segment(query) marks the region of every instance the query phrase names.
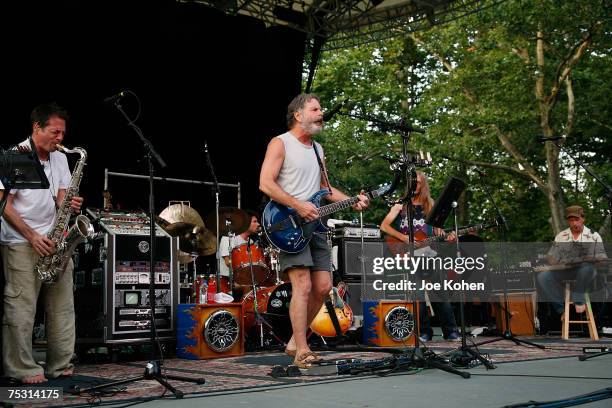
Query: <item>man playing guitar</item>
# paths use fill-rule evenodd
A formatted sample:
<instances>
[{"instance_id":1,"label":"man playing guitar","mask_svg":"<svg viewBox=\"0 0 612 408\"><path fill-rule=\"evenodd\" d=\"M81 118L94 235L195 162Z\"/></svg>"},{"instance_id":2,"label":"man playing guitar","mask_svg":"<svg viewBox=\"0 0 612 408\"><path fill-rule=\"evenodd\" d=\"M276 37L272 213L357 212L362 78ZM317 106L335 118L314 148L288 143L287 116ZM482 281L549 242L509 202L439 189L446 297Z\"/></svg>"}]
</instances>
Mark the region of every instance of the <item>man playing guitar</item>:
<instances>
[{"instance_id":1,"label":"man playing guitar","mask_svg":"<svg viewBox=\"0 0 612 408\"><path fill-rule=\"evenodd\" d=\"M313 140L313 136L323 131L323 115L318 97L312 94L300 94L294 98L288 106L287 119L289 131L272 139L268 145L260 176L260 190L276 202L294 209L303 220L312 221L319 217L317 207L306 200L323 187L332 192L326 197L328 201L335 202L348 199L348 196L330 185L325 170L323 149L320 144ZM297 253L280 252L279 257L281 271L287 271L292 287L292 296L289 312L293 331L293 335L286 347L286 353L295 356L294 363L301 368L308 368L315 362L320 361L320 357L309 349L306 339L306 331L312 320L316 316L332 286L329 270L331 253L325 237L315 233L313 238L303 250ZM368 207L368 198L360 193L358 202L353 205L354 209L360 211Z\"/></svg>"}]
</instances>

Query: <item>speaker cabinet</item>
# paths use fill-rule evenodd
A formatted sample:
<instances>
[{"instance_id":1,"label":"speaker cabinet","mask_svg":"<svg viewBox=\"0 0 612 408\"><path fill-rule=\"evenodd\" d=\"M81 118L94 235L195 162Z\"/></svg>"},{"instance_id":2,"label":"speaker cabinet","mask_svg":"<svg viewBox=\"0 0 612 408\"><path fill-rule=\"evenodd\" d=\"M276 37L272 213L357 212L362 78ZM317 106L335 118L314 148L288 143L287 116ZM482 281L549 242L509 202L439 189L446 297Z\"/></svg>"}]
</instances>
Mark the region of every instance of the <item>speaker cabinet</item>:
<instances>
[{"instance_id":1,"label":"speaker cabinet","mask_svg":"<svg viewBox=\"0 0 612 408\"><path fill-rule=\"evenodd\" d=\"M244 355L243 311L241 303L227 303L225 304L178 304L177 357L196 360Z\"/></svg>"},{"instance_id":2,"label":"speaker cabinet","mask_svg":"<svg viewBox=\"0 0 612 408\"><path fill-rule=\"evenodd\" d=\"M363 301L363 313L364 317L363 328L363 340L365 344L384 347L400 347L408 345L415 346L415 338L417 323L417 318L413 310L413 302L381 300L377 301ZM418 302L416 302L416 307L418 311Z\"/></svg>"},{"instance_id":3,"label":"speaker cabinet","mask_svg":"<svg viewBox=\"0 0 612 408\"><path fill-rule=\"evenodd\" d=\"M535 335L535 312L536 292L527 292L523 293L508 293L508 306L510 329L514 335ZM503 293L495 296L494 304L492 302L492 312L496 319L497 326L503 333L507 330L504 312L505 310Z\"/></svg>"},{"instance_id":4,"label":"speaker cabinet","mask_svg":"<svg viewBox=\"0 0 612 408\"><path fill-rule=\"evenodd\" d=\"M350 238L342 238L338 245L340 254L339 255L340 263L339 267L342 279L355 279L362 276L361 252L362 250L361 239ZM383 257L385 244L383 240L379 239L364 239L363 253L365 272L366 276L373 276L373 259L376 257Z\"/></svg>"}]
</instances>

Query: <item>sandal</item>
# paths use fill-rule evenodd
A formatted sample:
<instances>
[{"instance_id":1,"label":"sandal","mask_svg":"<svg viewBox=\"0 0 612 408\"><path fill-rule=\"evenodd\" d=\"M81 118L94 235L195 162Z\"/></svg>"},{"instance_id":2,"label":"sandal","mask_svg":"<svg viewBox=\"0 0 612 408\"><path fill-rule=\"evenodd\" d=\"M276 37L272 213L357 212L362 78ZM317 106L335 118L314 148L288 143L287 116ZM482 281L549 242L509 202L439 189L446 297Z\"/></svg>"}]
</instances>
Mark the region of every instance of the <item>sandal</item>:
<instances>
[{"instance_id":1,"label":"sandal","mask_svg":"<svg viewBox=\"0 0 612 408\"><path fill-rule=\"evenodd\" d=\"M306 369L310 368L314 364L322 361L321 357L312 351L308 351L296 357L294 361L294 365L301 369Z\"/></svg>"},{"instance_id":2,"label":"sandal","mask_svg":"<svg viewBox=\"0 0 612 408\"><path fill-rule=\"evenodd\" d=\"M292 357L295 357L297 352L297 349L293 349L285 348L284 353Z\"/></svg>"}]
</instances>

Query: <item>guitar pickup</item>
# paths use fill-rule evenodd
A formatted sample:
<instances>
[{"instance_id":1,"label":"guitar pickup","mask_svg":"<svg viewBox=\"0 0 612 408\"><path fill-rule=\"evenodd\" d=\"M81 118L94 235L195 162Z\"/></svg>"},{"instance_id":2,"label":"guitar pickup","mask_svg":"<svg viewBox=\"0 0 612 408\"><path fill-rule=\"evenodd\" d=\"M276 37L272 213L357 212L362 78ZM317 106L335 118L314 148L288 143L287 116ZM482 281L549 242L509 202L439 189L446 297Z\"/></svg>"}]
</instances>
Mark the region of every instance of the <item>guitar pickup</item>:
<instances>
[{"instance_id":1,"label":"guitar pickup","mask_svg":"<svg viewBox=\"0 0 612 408\"><path fill-rule=\"evenodd\" d=\"M292 226L293 228L297 228L298 226L295 221L293 216L289 216L290 222L291 220Z\"/></svg>"}]
</instances>

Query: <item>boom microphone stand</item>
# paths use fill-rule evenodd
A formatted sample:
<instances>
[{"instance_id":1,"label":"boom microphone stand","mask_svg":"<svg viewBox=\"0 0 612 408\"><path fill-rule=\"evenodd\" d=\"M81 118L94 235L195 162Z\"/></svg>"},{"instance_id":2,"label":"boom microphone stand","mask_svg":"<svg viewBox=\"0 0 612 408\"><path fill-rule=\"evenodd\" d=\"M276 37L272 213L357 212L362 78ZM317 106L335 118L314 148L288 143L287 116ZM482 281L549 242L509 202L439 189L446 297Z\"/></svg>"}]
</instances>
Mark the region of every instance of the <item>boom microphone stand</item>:
<instances>
[{"instance_id":1,"label":"boom microphone stand","mask_svg":"<svg viewBox=\"0 0 612 408\"><path fill-rule=\"evenodd\" d=\"M461 345L455 352L451 352L453 356L462 360L466 357L479 360L487 369L493 369L497 367L479 353L468 346L466 340L465 317L464 307L465 295L463 288L460 292L460 300L459 305L460 313L461 335ZM457 259L461 257L461 252L459 242L457 215L457 201L452 201L452 209L454 217L454 226L456 238L456 257Z\"/></svg>"},{"instance_id":2,"label":"boom microphone stand","mask_svg":"<svg viewBox=\"0 0 612 408\"><path fill-rule=\"evenodd\" d=\"M190 382L202 384L206 381L202 378L191 378L172 375L162 374L163 353L158 339L155 318L156 301L155 292L155 239L156 231L154 201L154 172L153 157L161 168L168 167L149 141L145 138L141 130L135 123L136 118L132 121L122 108L120 103L121 97L115 97L114 105L127 121L129 126L134 130L143 144L148 164L149 176L149 217L150 239L149 293L150 321L150 332L151 358L146 365L142 376L133 377L84 389L75 386L74 393L79 394L142 380L155 380L165 388L170 391L180 400L183 396L183 392L175 388L167 382L167 379ZM139 97L131 91L124 91L120 95L128 93L134 96L140 105ZM156 350L159 350L159 359L156 358Z\"/></svg>"},{"instance_id":3,"label":"boom microphone stand","mask_svg":"<svg viewBox=\"0 0 612 408\"><path fill-rule=\"evenodd\" d=\"M414 257L414 227L412 222L414 213L412 199L416 190L417 176L414 163L411 163L408 153L408 145L410 137L412 131L423 133L422 130L403 123L397 125L382 123L379 119L374 122L381 126L396 130L401 132L402 140L402 158L399 164L399 169L404 171L406 183L406 191L402 200L406 205L406 221L409 231L409 249L410 257ZM466 378L470 378L470 373L454 369L448 365L437 360L438 356L431 350L424 346L419 337L420 330L419 329L420 321L419 317L420 311L417 307L416 295L412 295L412 307L415 318L415 324L414 339L415 345L410 354L410 359L412 363L418 366L422 365L429 368L436 368Z\"/></svg>"},{"instance_id":4,"label":"boom microphone stand","mask_svg":"<svg viewBox=\"0 0 612 408\"><path fill-rule=\"evenodd\" d=\"M478 346L504 340L512 341L517 345L523 345L537 347L541 349L545 349L545 346L529 341L519 339L513 335L510 324L510 315L508 299L507 278L506 280L507 265L502 264L506 261L502 261L499 265L499 268L504 270L503 277L503 298L504 306L500 308L503 310L504 315L505 329L502 335L498 338L484 341L476 344ZM487 184L483 182L482 185L490 201L493 205L498 215L498 223L502 237L500 241L500 250L501 248L501 242L507 242L507 225L503 216L493 197ZM483 180L485 178L485 174L475 167L475 170ZM505 260L507 258L503 257L501 258Z\"/></svg>"}]
</instances>

